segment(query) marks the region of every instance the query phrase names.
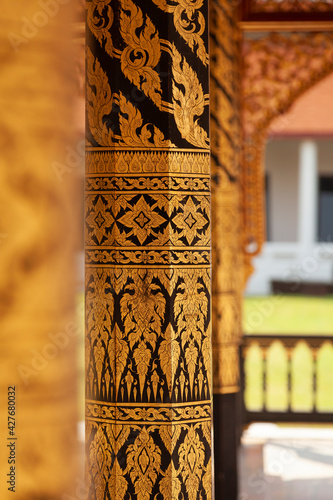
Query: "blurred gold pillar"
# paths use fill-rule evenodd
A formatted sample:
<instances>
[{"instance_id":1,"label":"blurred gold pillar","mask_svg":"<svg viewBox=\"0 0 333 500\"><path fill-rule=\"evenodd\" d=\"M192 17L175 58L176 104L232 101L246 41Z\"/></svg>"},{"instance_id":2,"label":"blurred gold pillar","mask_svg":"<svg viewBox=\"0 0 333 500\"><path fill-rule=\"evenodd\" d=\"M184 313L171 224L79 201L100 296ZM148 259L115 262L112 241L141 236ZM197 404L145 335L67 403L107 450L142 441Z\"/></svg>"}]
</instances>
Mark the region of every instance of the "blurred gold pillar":
<instances>
[{"instance_id":1,"label":"blurred gold pillar","mask_svg":"<svg viewBox=\"0 0 333 500\"><path fill-rule=\"evenodd\" d=\"M243 274L243 258L241 242L241 187L240 162L241 140L240 109L240 34L237 24L237 5L227 0L212 0L210 4L210 57L211 137L212 212L212 330L213 352L214 435L215 471L215 492L218 499L237 498L237 426L239 422L238 408L239 384L239 346L241 335L241 313Z\"/></svg>"},{"instance_id":2,"label":"blurred gold pillar","mask_svg":"<svg viewBox=\"0 0 333 500\"><path fill-rule=\"evenodd\" d=\"M3 500L12 497L10 478L15 483L13 496L19 500L62 499L75 493L78 472L76 466L77 414L76 345L78 326L74 320L73 273L74 266L71 188L72 179L69 174L65 180L57 171L56 162L66 155L66 146L71 144L71 129L73 90L71 75L70 45L68 41L69 9L63 1L28 2L20 0L4 3L1 8L0 21L0 139L1 143L0 172L0 328L1 342L0 365L0 496ZM8 415L8 387L14 388L16 409Z\"/></svg>"},{"instance_id":3,"label":"blurred gold pillar","mask_svg":"<svg viewBox=\"0 0 333 500\"><path fill-rule=\"evenodd\" d=\"M238 348L241 336L241 306L243 279L243 263L241 225L241 187L240 164L241 140L240 113L240 34L237 26L236 9L229 1L217 0L211 3L211 158L212 180L212 243L214 271L212 284L213 292L213 380L214 394L236 393L239 389Z\"/></svg>"}]
</instances>

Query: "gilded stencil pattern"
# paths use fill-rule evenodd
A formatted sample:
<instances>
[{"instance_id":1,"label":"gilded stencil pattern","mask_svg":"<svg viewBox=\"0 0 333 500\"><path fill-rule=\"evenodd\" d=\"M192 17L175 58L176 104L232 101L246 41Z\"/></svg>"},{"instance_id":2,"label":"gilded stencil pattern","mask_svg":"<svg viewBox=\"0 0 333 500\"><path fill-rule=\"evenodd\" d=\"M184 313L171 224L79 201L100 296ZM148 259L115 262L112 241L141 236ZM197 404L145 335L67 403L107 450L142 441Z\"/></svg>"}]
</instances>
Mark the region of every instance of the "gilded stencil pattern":
<instances>
[{"instance_id":1,"label":"gilded stencil pattern","mask_svg":"<svg viewBox=\"0 0 333 500\"><path fill-rule=\"evenodd\" d=\"M208 65L209 59L202 37L203 32L204 33L206 24L204 16L199 10L203 4L203 0L152 0L159 8L165 12L172 13L173 15L175 28L184 39L191 49L197 53L198 57L202 60L203 64Z\"/></svg>"},{"instance_id":2,"label":"gilded stencil pattern","mask_svg":"<svg viewBox=\"0 0 333 500\"><path fill-rule=\"evenodd\" d=\"M135 246L152 245L163 246L167 244L178 246L192 246L196 244L203 246L208 246L210 242L209 225L209 199L204 196L150 194L122 195L99 194L87 196L86 205L87 214L86 221L86 245L100 245Z\"/></svg>"},{"instance_id":3,"label":"gilded stencil pattern","mask_svg":"<svg viewBox=\"0 0 333 500\"><path fill-rule=\"evenodd\" d=\"M209 250L203 250L199 251L191 250L181 250L177 251L161 250L120 250L116 249L98 250L92 250L86 249L86 264L101 264L130 265L172 265L179 265L181 266L202 264L200 265L210 266L211 259Z\"/></svg>"},{"instance_id":4,"label":"gilded stencil pattern","mask_svg":"<svg viewBox=\"0 0 333 500\"><path fill-rule=\"evenodd\" d=\"M187 174L192 174L196 179L210 178L210 160L208 152L200 153L186 152L186 154L175 151L167 152L165 151L135 152L128 150L121 150L117 149L116 151L100 151L87 154L86 163L86 174L114 174L136 174L169 173L173 176L178 173ZM109 182L119 182L117 178L109 177ZM118 188L124 189L123 185Z\"/></svg>"},{"instance_id":5,"label":"gilded stencil pattern","mask_svg":"<svg viewBox=\"0 0 333 500\"><path fill-rule=\"evenodd\" d=\"M163 174L152 177L134 177L131 171L126 178L121 175L97 177L98 165L97 161L86 179L88 184L86 209L87 241L87 264L90 254L117 251L108 247L103 251L103 242L110 243L117 224L123 228L123 238L119 230L113 242L119 247L118 254L124 256L126 247L132 265L134 256L150 255L148 237L155 244L153 260L138 260L138 269L119 267L87 267L86 279L87 334L86 338L87 408L87 418L91 423L91 435L87 439L88 464L95 464L90 470L89 484L99 486L91 497L104 500L110 494L122 500L133 498L147 500L158 493L168 499L179 498L197 499L199 494L206 499L211 499L210 427L211 423L211 367L209 291L210 284L209 191L208 178L195 176L190 171L185 177L171 178ZM171 255L178 255L185 268L179 267L149 269L149 263L157 263ZM168 227L163 240L163 224ZM141 161L141 170L146 171L146 165Z\"/></svg>"},{"instance_id":6,"label":"gilded stencil pattern","mask_svg":"<svg viewBox=\"0 0 333 500\"><path fill-rule=\"evenodd\" d=\"M87 420L92 419L94 438L89 438L89 463L94 464L91 471L93 485L97 483L96 498L105 498L106 491L114 488L109 479L113 474L119 485L118 495L125 499L129 484L133 484L136 499L149 499L158 486L165 498L175 498L176 490L187 498L196 499L199 491L205 491L205 498L210 498L211 466L209 458L211 414L210 397L210 359L207 287L209 283L209 274L195 269L191 271L169 270L151 270L139 269L128 272L105 269L94 269L87 275L87 316L89 332L87 338L87 392L92 400L87 402ZM161 456L179 448L179 463L169 463L166 470L162 467ZM164 328L167 301L175 293L174 316L168 326ZM121 320L120 328L112 316L113 309L120 311ZM173 488L168 484L169 466L174 470ZM124 449L119 436L125 441L134 443ZM119 459L126 456L126 468L120 466ZM151 406L140 407L140 401L150 401ZM119 401L115 406L101 401ZM154 402L158 402L160 406L154 408ZM124 436L125 431L134 437Z\"/></svg>"},{"instance_id":7,"label":"gilded stencil pattern","mask_svg":"<svg viewBox=\"0 0 333 500\"><path fill-rule=\"evenodd\" d=\"M204 95L202 86L195 72L190 66L186 60L176 48L174 44L171 43L170 52L173 62L172 68L173 78L172 92L173 90L173 110L176 123L181 134L189 143L205 149L209 146L208 134L198 123L195 117L203 115L204 108L208 103L208 96Z\"/></svg>"},{"instance_id":8,"label":"gilded stencil pattern","mask_svg":"<svg viewBox=\"0 0 333 500\"><path fill-rule=\"evenodd\" d=\"M205 94L197 73L191 66L185 56L180 53L174 43L160 37L158 30L148 15L131 0L119 0L116 7L119 14L119 31L122 41L118 43L119 47L115 48L110 35L115 16L110 0L101 2L92 0L87 3L89 29L111 59L119 59L122 73L134 87L144 93L169 120L173 118L182 138L195 147L207 148L209 144L207 132L198 122L208 105L208 94ZM87 108L90 131L95 141L101 146L122 145L133 147L170 147L175 145L164 138L164 134L155 126L150 123L145 122L139 110L123 94L112 91L108 78L99 61L88 48L87 57ZM155 2L163 10L174 12L174 26L206 66L209 61L202 35L205 30L205 18L200 10L204 1L181 0L167 6L160 2ZM162 54L171 59L172 79L172 100L163 100L164 91L158 67L162 64ZM107 124L106 117L110 116L112 109L116 106L119 110L119 134L115 133Z\"/></svg>"},{"instance_id":9,"label":"gilded stencil pattern","mask_svg":"<svg viewBox=\"0 0 333 500\"><path fill-rule=\"evenodd\" d=\"M111 152L105 153L89 153L87 157L87 169L86 188L87 198L86 211L86 262L90 264L122 264L189 265L210 264L209 207L210 178L206 172L209 167L209 155L202 153L196 156L192 153L169 153L170 165L175 172L172 176L156 175L165 172L168 165L168 152L157 152L150 156L145 152L135 154L128 152ZM104 175L112 168L111 159L116 160L113 168L116 172L112 177ZM196 159L195 174L190 172L191 161ZM166 243L175 247L165 248ZM142 175L133 177L139 171ZM182 169L189 175L184 176ZM137 246L146 245L142 249ZM95 158L95 164L90 160ZM199 244L202 248L197 250Z\"/></svg>"},{"instance_id":10,"label":"gilded stencil pattern","mask_svg":"<svg viewBox=\"0 0 333 500\"><path fill-rule=\"evenodd\" d=\"M87 48L87 80L86 237L86 336L87 500L149 500L153 498L171 500L211 500L211 423L210 246L210 167L208 129L207 27L204 2L184 0L165 3L128 0L88 0L86 6L91 40Z\"/></svg>"},{"instance_id":11,"label":"gilded stencil pattern","mask_svg":"<svg viewBox=\"0 0 333 500\"><path fill-rule=\"evenodd\" d=\"M165 139L161 131L155 125L144 123L140 112L121 92L117 93L112 93L108 79L99 62L93 55L88 46L87 53L87 103L88 119L90 131L97 143L106 146L115 146L113 145L136 147L169 147L173 144ZM111 128L108 128L104 119L111 111L114 104L119 105L119 121L120 135L114 134Z\"/></svg>"},{"instance_id":12,"label":"gilded stencil pattern","mask_svg":"<svg viewBox=\"0 0 333 500\"><path fill-rule=\"evenodd\" d=\"M144 20L142 12L131 0L121 0L120 32L127 47L121 52L121 69L125 76L141 90L160 108L162 108L162 93L160 77L157 71L154 69L160 61L161 53L161 44L157 30L148 16ZM140 35L136 36L139 29Z\"/></svg>"},{"instance_id":13,"label":"gilded stencil pattern","mask_svg":"<svg viewBox=\"0 0 333 500\"><path fill-rule=\"evenodd\" d=\"M207 197L209 184L205 178L200 179L190 176L171 179L163 176L151 178L124 177L97 177L93 171L87 182L91 190L87 191L86 220L88 231L93 227L93 238L87 234L87 241L93 246L91 252L102 252L103 238L106 242L118 220L128 230L123 239L119 233L115 241L123 253L123 246L134 246L133 253L146 252L147 236L154 238L165 221L169 221L168 235L184 246L183 257L190 254L189 246L198 257L190 262L194 266L204 259L208 269L137 269L87 268L87 322L88 334L86 339L87 365L87 393L93 401L118 401L117 406L87 403L87 416L99 427L89 445L89 463L95 464L91 471L90 484L98 484L95 498L102 498L117 485L117 497L124 499L132 486L136 498L147 499L159 488L160 493L171 500L177 492L187 498L197 498L199 490L205 491L206 498L210 498L211 464L209 460L210 436L200 431L205 424L210 429L210 405L199 403L211 397L209 314L209 201ZM176 442L179 449L179 463L169 462L166 469L162 467L161 456L165 456L165 447L175 449ZM133 435L133 443L124 451L118 437L118 429L125 429ZM188 402L188 406L140 407L142 401L176 405ZM170 422L180 422L179 433L170 435ZM170 185L177 187L178 195L165 194L157 187L170 191ZM168 252L162 239L157 256ZM205 239L199 239L196 234L206 225ZM172 317L165 317L172 297L173 302ZM126 456L126 468L122 467L117 457ZM102 426L99 421L112 422L111 428ZM122 401L132 402L136 407L127 406ZM198 244L207 250L195 250ZM114 311L120 311L120 317L115 317ZM172 489L169 483L172 468ZM169 427L160 427L164 421ZM189 194L182 194L187 187ZM159 440L154 436L158 432Z\"/></svg>"},{"instance_id":14,"label":"gilded stencil pattern","mask_svg":"<svg viewBox=\"0 0 333 500\"><path fill-rule=\"evenodd\" d=\"M114 22L114 13L111 6L111 0L93 0L89 2L86 2L87 14L87 22L89 28L101 45L105 42L105 48L106 52L112 56L116 53L112 40L110 30Z\"/></svg>"},{"instance_id":15,"label":"gilded stencil pattern","mask_svg":"<svg viewBox=\"0 0 333 500\"><path fill-rule=\"evenodd\" d=\"M211 414L211 405L204 402L198 402L183 406L178 406L162 405L157 408L151 405L140 408L136 406L123 404L120 406L114 406L110 404L99 403L87 400L86 413L88 418L96 418L115 423L118 421L129 421L137 423L139 421L169 423L171 426L173 421L182 421L186 420L190 421L203 420L209 421Z\"/></svg>"},{"instance_id":16,"label":"gilded stencil pattern","mask_svg":"<svg viewBox=\"0 0 333 500\"><path fill-rule=\"evenodd\" d=\"M87 366L87 394L94 398L105 397L121 401L180 402L210 399L210 348L208 298L209 272L204 270L145 270L117 271L102 269L92 269L88 275L87 288L87 320L91 330L87 336L87 352L95 354L89 358ZM172 320L168 324L165 317L166 307L171 295L175 295ZM120 311L119 324L115 323L112 316L114 308ZM123 331L130 332L124 336ZM94 326L98 321L98 329Z\"/></svg>"},{"instance_id":17,"label":"gilded stencil pattern","mask_svg":"<svg viewBox=\"0 0 333 500\"><path fill-rule=\"evenodd\" d=\"M142 177L129 177L123 178L98 177L86 178L86 191L101 191L105 190L116 191L122 190L127 191L155 190L160 191L200 191L209 192L209 179L203 179L195 177L162 177Z\"/></svg>"},{"instance_id":18,"label":"gilded stencil pattern","mask_svg":"<svg viewBox=\"0 0 333 500\"><path fill-rule=\"evenodd\" d=\"M211 487L211 460L206 461L207 449L211 447L210 421L191 424L177 423L172 426L162 425L140 425L134 424L130 427L121 423L111 426L107 423L95 422L87 419L87 432L90 445L90 461L97 464L91 470L92 481L97 485L94 494L98 499L111 498L116 498L122 500L135 497L139 500L149 500L160 496L167 500L182 498L196 500L200 491L208 492ZM163 454L171 453L172 449L179 449L179 459L172 459L166 469L162 465ZM133 496L128 496L129 482L134 486ZM131 444L126 447L126 459L124 453L124 447L129 440ZM211 498L207 494L204 498Z\"/></svg>"}]
</instances>

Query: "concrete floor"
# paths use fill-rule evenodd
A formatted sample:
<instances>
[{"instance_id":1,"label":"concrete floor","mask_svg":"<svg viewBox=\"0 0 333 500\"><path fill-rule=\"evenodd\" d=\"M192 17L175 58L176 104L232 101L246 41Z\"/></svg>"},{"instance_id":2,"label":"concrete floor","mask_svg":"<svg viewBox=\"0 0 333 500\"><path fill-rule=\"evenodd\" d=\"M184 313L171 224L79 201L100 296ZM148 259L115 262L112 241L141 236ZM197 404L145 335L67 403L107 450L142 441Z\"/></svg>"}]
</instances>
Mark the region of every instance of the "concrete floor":
<instances>
[{"instance_id":1,"label":"concrete floor","mask_svg":"<svg viewBox=\"0 0 333 500\"><path fill-rule=\"evenodd\" d=\"M238 500L333 500L333 427L279 427L273 424L253 424L244 432L240 454L240 480Z\"/></svg>"}]
</instances>

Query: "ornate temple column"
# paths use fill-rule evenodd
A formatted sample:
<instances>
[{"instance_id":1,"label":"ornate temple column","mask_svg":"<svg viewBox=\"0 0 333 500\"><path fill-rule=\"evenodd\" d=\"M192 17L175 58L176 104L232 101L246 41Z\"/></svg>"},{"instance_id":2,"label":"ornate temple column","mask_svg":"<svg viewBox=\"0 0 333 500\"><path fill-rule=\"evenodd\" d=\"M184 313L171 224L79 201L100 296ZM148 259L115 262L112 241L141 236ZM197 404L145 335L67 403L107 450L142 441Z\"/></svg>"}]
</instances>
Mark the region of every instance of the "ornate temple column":
<instances>
[{"instance_id":1,"label":"ornate temple column","mask_svg":"<svg viewBox=\"0 0 333 500\"><path fill-rule=\"evenodd\" d=\"M77 465L77 428L78 414L76 346L80 331L74 315L74 216L72 186L73 176L69 175L60 181L52 165L66 157L66 148L72 146L74 86L71 76L72 72L71 43L69 37L71 8L56 2L27 2L19 0L13 4L9 2L2 5L0 17L0 56L2 76L0 82L0 137L1 147L0 170L0 321L1 342L0 365L0 498L23 500L42 499L55 500L73 498L80 477Z\"/></svg>"},{"instance_id":2,"label":"ornate temple column","mask_svg":"<svg viewBox=\"0 0 333 500\"><path fill-rule=\"evenodd\" d=\"M238 436L240 422L239 399L239 344L241 336L241 310L243 275L243 263L241 237L241 207L240 162L241 135L240 124L240 74L239 70L240 50L240 35L237 26L237 8L227 0L215 0L211 2L210 19L211 105L212 231L212 255L213 259L212 302L213 370L215 465L215 490L217 499L226 499L237 498L237 458Z\"/></svg>"},{"instance_id":3,"label":"ornate temple column","mask_svg":"<svg viewBox=\"0 0 333 500\"><path fill-rule=\"evenodd\" d=\"M210 161L208 131L209 126L207 1L194 3L186 10L183 2L155 0L147 2L129 0L105 1L92 0L87 2L88 43L87 48L87 130L86 185L86 474L88 499L147 500L155 498L201 500L212 499L211 423L210 244Z\"/></svg>"}]
</instances>

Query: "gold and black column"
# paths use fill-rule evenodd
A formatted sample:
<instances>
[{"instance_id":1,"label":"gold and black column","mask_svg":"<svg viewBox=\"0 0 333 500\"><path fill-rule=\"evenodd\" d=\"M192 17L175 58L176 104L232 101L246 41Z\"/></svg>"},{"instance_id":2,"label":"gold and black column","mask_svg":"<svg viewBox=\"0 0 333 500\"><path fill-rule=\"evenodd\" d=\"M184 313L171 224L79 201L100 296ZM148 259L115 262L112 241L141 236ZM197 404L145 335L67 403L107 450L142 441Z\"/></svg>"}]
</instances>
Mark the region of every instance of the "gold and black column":
<instances>
[{"instance_id":1,"label":"gold and black column","mask_svg":"<svg viewBox=\"0 0 333 500\"><path fill-rule=\"evenodd\" d=\"M207 0L188 5L176 0L104 0L87 1L87 25L88 37L86 53L87 75L86 219L86 487L88 500L212 499L211 411L211 373L210 182Z\"/></svg>"},{"instance_id":2,"label":"gold and black column","mask_svg":"<svg viewBox=\"0 0 333 500\"><path fill-rule=\"evenodd\" d=\"M215 490L217 499L232 500L237 497L237 451L240 420L239 403L239 345L241 334L241 303L243 279L243 261L241 239L241 200L240 167L241 136L240 115L240 39L237 24L237 8L228 0L215 0L210 3L210 8L211 120L212 220L212 256L213 260L212 301L213 374L215 477Z\"/></svg>"}]
</instances>

